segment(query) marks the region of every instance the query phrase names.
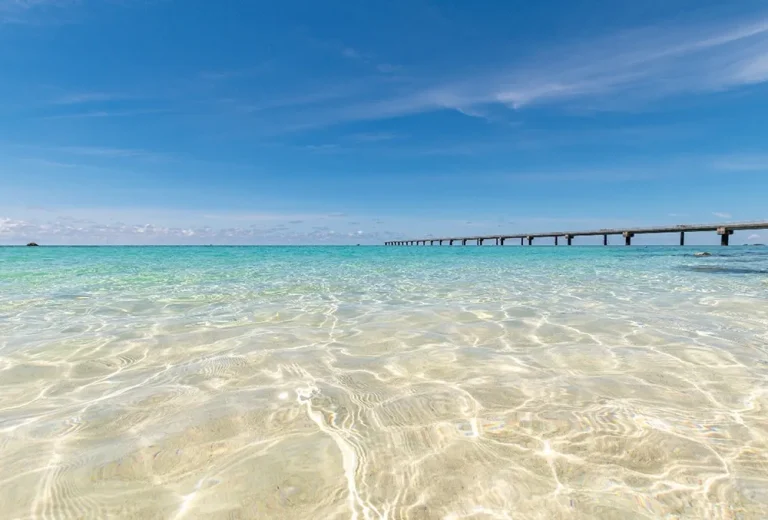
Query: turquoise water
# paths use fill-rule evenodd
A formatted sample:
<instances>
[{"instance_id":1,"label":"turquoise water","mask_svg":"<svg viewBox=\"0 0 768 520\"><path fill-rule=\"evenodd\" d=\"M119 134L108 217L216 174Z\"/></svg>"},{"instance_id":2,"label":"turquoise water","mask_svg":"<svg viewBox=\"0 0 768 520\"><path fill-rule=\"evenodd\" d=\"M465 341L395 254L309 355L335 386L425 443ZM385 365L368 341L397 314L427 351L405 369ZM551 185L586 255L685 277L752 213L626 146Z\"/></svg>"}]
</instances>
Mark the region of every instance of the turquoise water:
<instances>
[{"instance_id":1,"label":"turquoise water","mask_svg":"<svg viewBox=\"0 0 768 520\"><path fill-rule=\"evenodd\" d=\"M554 247L443 247L231 247L0 248L0 505L6 518L657 518L768 518L768 248L712 248L713 257L694 258L695 248Z\"/></svg>"}]
</instances>

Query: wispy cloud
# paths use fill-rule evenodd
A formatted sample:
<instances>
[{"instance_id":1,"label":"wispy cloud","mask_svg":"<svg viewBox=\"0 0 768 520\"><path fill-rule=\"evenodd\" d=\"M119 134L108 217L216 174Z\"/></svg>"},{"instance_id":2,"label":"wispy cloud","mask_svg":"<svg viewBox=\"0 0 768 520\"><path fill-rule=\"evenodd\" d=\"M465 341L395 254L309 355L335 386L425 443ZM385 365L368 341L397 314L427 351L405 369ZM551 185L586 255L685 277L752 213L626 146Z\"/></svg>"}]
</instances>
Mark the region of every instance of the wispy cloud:
<instances>
[{"instance_id":1,"label":"wispy cloud","mask_svg":"<svg viewBox=\"0 0 768 520\"><path fill-rule=\"evenodd\" d=\"M95 118L126 117L132 117L146 115L153 115L165 113L170 113L171 109L137 109L135 110L103 110L74 113L60 114L45 116L44 119L72 119Z\"/></svg>"},{"instance_id":2,"label":"wispy cloud","mask_svg":"<svg viewBox=\"0 0 768 520\"><path fill-rule=\"evenodd\" d=\"M320 219L325 215L319 214L304 214L298 215L275 213L264 213L234 213L236 214L228 213L221 214L215 213L209 213L202 216L206 219L234 221L249 222L279 222L284 221L290 224L298 224L302 223L306 220Z\"/></svg>"},{"instance_id":3,"label":"wispy cloud","mask_svg":"<svg viewBox=\"0 0 768 520\"><path fill-rule=\"evenodd\" d=\"M41 166L51 168L73 168L78 166L77 164L54 161L38 158L23 158L22 161L29 164Z\"/></svg>"},{"instance_id":4,"label":"wispy cloud","mask_svg":"<svg viewBox=\"0 0 768 520\"><path fill-rule=\"evenodd\" d=\"M203 70L199 74L201 79L212 81L221 81L249 77L266 71L270 69L274 63L272 60L266 60L257 64L247 66L224 69Z\"/></svg>"},{"instance_id":5,"label":"wispy cloud","mask_svg":"<svg viewBox=\"0 0 768 520\"><path fill-rule=\"evenodd\" d=\"M402 67L397 65L386 63L381 63L376 66L376 69L380 72L387 74L396 72L402 69Z\"/></svg>"},{"instance_id":6,"label":"wispy cloud","mask_svg":"<svg viewBox=\"0 0 768 520\"><path fill-rule=\"evenodd\" d=\"M694 27L686 30L679 26L651 27L628 32L570 48L569 52L557 53L566 59L555 58L507 72L497 78L489 88L484 89L471 83L466 89L470 92L477 90L478 99L489 101L496 100L516 109L535 103L560 101L602 95L630 95L636 99L664 97L689 92L717 91L768 80L768 68L765 63L768 53L768 19L763 15L762 19L725 24ZM471 101L475 97L464 95Z\"/></svg>"},{"instance_id":7,"label":"wispy cloud","mask_svg":"<svg viewBox=\"0 0 768 520\"><path fill-rule=\"evenodd\" d=\"M379 89L340 99L336 104L303 114L313 118L306 126L325 126L342 122L381 119L441 110L455 110L473 117L489 117L489 110L509 109L518 110L537 105L552 104L577 104L583 108L626 109L665 98L694 93L712 93L768 82L768 13L761 13L748 20L734 20L705 24L672 25L647 27L542 52L527 59L494 63L485 72L474 70L475 65L457 63L453 69L413 78L395 89ZM347 52L352 57L358 53Z\"/></svg>"},{"instance_id":8,"label":"wispy cloud","mask_svg":"<svg viewBox=\"0 0 768 520\"><path fill-rule=\"evenodd\" d=\"M730 219L732 218L732 215L730 213L722 212L713 212L713 215L719 218Z\"/></svg>"},{"instance_id":9,"label":"wispy cloud","mask_svg":"<svg viewBox=\"0 0 768 520\"><path fill-rule=\"evenodd\" d=\"M761 238L761 236L757 234L752 234L747 237L747 240L756 240Z\"/></svg>"},{"instance_id":10,"label":"wispy cloud","mask_svg":"<svg viewBox=\"0 0 768 520\"><path fill-rule=\"evenodd\" d=\"M341 52L344 57L352 59L362 59L365 57L358 51L350 47L344 47Z\"/></svg>"},{"instance_id":11,"label":"wispy cloud","mask_svg":"<svg viewBox=\"0 0 768 520\"><path fill-rule=\"evenodd\" d=\"M748 172L753 171L757 172L762 171L768 171L768 155L758 154L737 154L735 155L728 155L717 158L712 163L715 168L724 170Z\"/></svg>"},{"instance_id":12,"label":"wispy cloud","mask_svg":"<svg viewBox=\"0 0 768 520\"><path fill-rule=\"evenodd\" d=\"M125 94L109 92L83 92L79 93L68 94L55 99L50 103L60 105L70 105L96 103L111 101L128 99L132 97Z\"/></svg>"},{"instance_id":13,"label":"wispy cloud","mask_svg":"<svg viewBox=\"0 0 768 520\"><path fill-rule=\"evenodd\" d=\"M100 3L123 7L135 4L140 6L163 0L31 0L0 0L0 23L7 24L32 25L53 25L77 22L82 20L73 11L78 7L91 3L95 4Z\"/></svg>"},{"instance_id":14,"label":"wispy cloud","mask_svg":"<svg viewBox=\"0 0 768 520\"><path fill-rule=\"evenodd\" d=\"M332 144L315 144L305 145L303 148L312 152L327 153L335 153L339 151L340 147L336 144Z\"/></svg>"},{"instance_id":15,"label":"wispy cloud","mask_svg":"<svg viewBox=\"0 0 768 520\"><path fill-rule=\"evenodd\" d=\"M87 156L112 158L125 157L155 157L156 154L144 150L121 148L102 147L86 146L62 146L51 149L69 154Z\"/></svg>"},{"instance_id":16,"label":"wispy cloud","mask_svg":"<svg viewBox=\"0 0 768 520\"><path fill-rule=\"evenodd\" d=\"M79 3L79 0L0 0L0 23L19 24L31 24L40 23L44 20L48 20L52 10L58 9L75 5Z\"/></svg>"},{"instance_id":17,"label":"wispy cloud","mask_svg":"<svg viewBox=\"0 0 768 520\"><path fill-rule=\"evenodd\" d=\"M398 134L390 132L374 132L372 133L359 133L348 136L348 139L351 141L361 143L371 143L394 140L402 137Z\"/></svg>"}]
</instances>

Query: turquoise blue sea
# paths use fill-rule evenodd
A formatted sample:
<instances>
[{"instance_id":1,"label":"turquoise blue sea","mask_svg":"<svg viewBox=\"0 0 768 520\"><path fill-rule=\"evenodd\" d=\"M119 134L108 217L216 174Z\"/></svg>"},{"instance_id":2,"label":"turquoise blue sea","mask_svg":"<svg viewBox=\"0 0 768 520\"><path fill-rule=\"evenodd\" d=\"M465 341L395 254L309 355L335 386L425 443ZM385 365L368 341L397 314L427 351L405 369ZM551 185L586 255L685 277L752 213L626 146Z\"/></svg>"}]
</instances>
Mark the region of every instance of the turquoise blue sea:
<instances>
[{"instance_id":1,"label":"turquoise blue sea","mask_svg":"<svg viewBox=\"0 0 768 520\"><path fill-rule=\"evenodd\" d=\"M695 257L696 248L592 247L452 247L80 247L0 248L0 516L4 518L310 518L314 519L611 518L768 518L768 248L710 248L713 257Z\"/></svg>"}]
</instances>

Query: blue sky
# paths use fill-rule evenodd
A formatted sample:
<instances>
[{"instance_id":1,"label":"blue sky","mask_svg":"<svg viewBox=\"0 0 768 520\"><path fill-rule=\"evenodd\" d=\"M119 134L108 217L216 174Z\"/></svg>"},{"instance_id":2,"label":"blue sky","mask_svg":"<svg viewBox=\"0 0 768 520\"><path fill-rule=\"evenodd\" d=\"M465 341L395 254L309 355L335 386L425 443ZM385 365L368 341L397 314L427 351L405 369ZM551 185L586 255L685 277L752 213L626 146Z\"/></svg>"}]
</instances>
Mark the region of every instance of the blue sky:
<instances>
[{"instance_id":1,"label":"blue sky","mask_svg":"<svg viewBox=\"0 0 768 520\"><path fill-rule=\"evenodd\" d=\"M374 243L416 236L532 232L623 226L768 219L768 6L764 1L660 0L567 0L462 2L410 0L390 2L195 0L0 0L0 244L35 240L46 243ZM708 234L689 239L713 244L718 238Z\"/></svg>"}]
</instances>

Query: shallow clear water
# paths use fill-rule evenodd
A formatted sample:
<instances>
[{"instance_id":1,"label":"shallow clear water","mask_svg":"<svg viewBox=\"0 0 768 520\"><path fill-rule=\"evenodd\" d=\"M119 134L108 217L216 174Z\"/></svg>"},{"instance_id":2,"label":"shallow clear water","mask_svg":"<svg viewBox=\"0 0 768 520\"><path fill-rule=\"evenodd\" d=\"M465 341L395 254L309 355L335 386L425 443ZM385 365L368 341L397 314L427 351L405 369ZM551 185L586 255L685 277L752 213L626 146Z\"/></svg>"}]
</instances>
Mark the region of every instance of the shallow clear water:
<instances>
[{"instance_id":1,"label":"shallow clear water","mask_svg":"<svg viewBox=\"0 0 768 520\"><path fill-rule=\"evenodd\" d=\"M0 501L3 518L615 518L768 518L768 249L716 248L710 258L694 258L692 248L483 247L366 248L0 248Z\"/></svg>"}]
</instances>

